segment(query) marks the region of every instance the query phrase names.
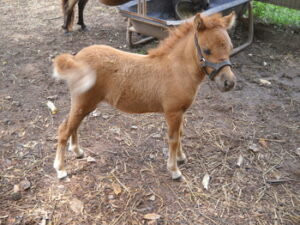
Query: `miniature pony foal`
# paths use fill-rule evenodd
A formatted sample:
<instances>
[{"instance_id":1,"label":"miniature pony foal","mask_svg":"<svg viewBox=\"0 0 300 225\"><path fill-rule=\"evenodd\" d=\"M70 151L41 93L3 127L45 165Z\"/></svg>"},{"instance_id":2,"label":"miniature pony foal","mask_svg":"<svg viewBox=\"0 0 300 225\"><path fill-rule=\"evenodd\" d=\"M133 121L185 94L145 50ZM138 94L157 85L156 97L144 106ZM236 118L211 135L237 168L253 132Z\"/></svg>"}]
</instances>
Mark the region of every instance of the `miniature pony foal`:
<instances>
[{"instance_id":1,"label":"miniature pony foal","mask_svg":"<svg viewBox=\"0 0 300 225\"><path fill-rule=\"evenodd\" d=\"M149 51L148 55L135 54L122 51L103 45L94 45L83 49L74 56L70 54L63 54L56 57L54 61L54 76L66 80L71 94L71 109L67 119L60 125L58 133L58 145L54 165L59 179L68 176L65 167L65 157L66 145L69 139L70 148L78 157L82 157L84 153L78 144L77 130L82 120L97 107L98 103L103 101L122 111L129 113L138 113L157 112L164 113L168 127L169 156L167 162L167 167L173 179L179 179L182 175L176 163L187 160L181 145L183 115L190 106L205 75L216 82L218 88L222 91L229 91L234 87L236 79L231 69L229 58L232 48L231 40L226 30L232 26L235 20L235 13L223 17L219 14L208 17L203 17L198 13L192 22L184 24L173 30L168 38L163 41L157 48Z\"/></svg>"}]
</instances>

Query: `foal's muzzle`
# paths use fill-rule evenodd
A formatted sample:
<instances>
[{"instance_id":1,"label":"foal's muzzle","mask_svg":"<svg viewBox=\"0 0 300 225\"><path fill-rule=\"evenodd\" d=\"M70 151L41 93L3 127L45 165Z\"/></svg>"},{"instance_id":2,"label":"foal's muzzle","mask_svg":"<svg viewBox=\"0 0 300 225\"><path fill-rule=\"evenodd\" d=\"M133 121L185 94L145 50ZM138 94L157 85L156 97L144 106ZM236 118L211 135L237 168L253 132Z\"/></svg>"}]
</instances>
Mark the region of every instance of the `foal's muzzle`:
<instances>
[{"instance_id":1,"label":"foal's muzzle","mask_svg":"<svg viewBox=\"0 0 300 225\"><path fill-rule=\"evenodd\" d=\"M232 73L231 69L225 69L224 67L224 71L222 71L218 74L216 76L214 80L215 81L217 86L220 91L225 92L229 91L235 87L236 79L235 75Z\"/></svg>"}]
</instances>

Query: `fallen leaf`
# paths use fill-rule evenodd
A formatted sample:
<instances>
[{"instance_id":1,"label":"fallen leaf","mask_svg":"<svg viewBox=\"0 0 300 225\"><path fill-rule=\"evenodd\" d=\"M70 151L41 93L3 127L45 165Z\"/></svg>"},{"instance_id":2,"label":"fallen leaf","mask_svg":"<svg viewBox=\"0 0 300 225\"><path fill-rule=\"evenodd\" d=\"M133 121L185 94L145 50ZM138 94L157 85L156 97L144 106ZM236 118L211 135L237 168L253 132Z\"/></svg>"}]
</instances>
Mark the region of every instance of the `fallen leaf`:
<instances>
[{"instance_id":1,"label":"fallen leaf","mask_svg":"<svg viewBox=\"0 0 300 225\"><path fill-rule=\"evenodd\" d=\"M99 117L101 114L102 113L96 110L95 110L89 115L92 117Z\"/></svg>"},{"instance_id":2,"label":"fallen leaf","mask_svg":"<svg viewBox=\"0 0 300 225\"><path fill-rule=\"evenodd\" d=\"M104 115L103 113L102 118L106 120L109 119L109 116L105 114Z\"/></svg>"},{"instance_id":3,"label":"fallen leaf","mask_svg":"<svg viewBox=\"0 0 300 225\"><path fill-rule=\"evenodd\" d=\"M84 207L83 202L75 198L71 200L69 204L70 204L70 206L71 210L77 214L83 213L82 212Z\"/></svg>"},{"instance_id":4,"label":"fallen leaf","mask_svg":"<svg viewBox=\"0 0 300 225\"><path fill-rule=\"evenodd\" d=\"M48 101L47 103L47 107L50 109L52 114L56 114L58 111L58 110L52 101Z\"/></svg>"},{"instance_id":5,"label":"fallen leaf","mask_svg":"<svg viewBox=\"0 0 300 225\"><path fill-rule=\"evenodd\" d=\"M96 162L96 159L90 156L88 156L86 160L88 161L86 162Z\"/></svg>"},{"instance_id":6,"label":"fallen leaf","mask_svg":"<svg viewBox=\"0 0 300 225\"><path fill-rule=\"evenodd\" d=\"M114 198L114 195L110 194L112 195L108 195L108 199L111 200L115 199Z\"/></svg>"},{"instance_id":7,"label":"fallen leaf","mask_svg":"<svg viewBox=\"0 0 300 225\"><path fill-rule=\"evenodd\" d=\"M119 195L122 191L121 186L119 184L115 183L112 184L112 185L114 193L116 194L114 195Z\"/></svg>"},{"instance_id":8,"label":"fallen leaf","mask_svg":"<svg viewBox=\"0 0 300 225\"><path fill-rule=\"evenodd\" d=\"M26 179L20 182L20 188L23 190L27 190L31 187L31 183Z\"/></svg>"},{"instance_id":9,"label":"fallen leaf","mask_svg":"<svg viewBox=\"0 0 300 225\"><path fill-rule=\"evenodd\" d=\"M133 125L132 127L131 125L131 130L137 130L139 128L137 126Z\"/></svg>"},{"instance_id":10,"label":"fallen leaf","mask_svg":"<svg viewBox=\"0 0 300 225\"><path fill-rule=\"evenodd\" d=\"M24 148L28 148L32 149L39 143L35 141L30 141L23 145Z\"/></svg>"},{"instance_id":11,"label":"fallen leaf","mask_svg":"<svg viewBox=\"0 0 300 225\"><path fill-rule=\"evenodd\" d=\"M259 83L262 85L269 86L271 85L271 82L267 80L263 79L259 79Z\"/></svg>"},{"instance_id":12,"label":"fallen leaf","mask_svg":"<svg viewBox=\"0 0 300 225\"><path fill-rule=\"evenodd\" d=\"M152 137L156 139L160 139L162 137L161 134L153 134Z\"/></svg>"},{"instance_id":13,"label":"fallen leaf","mask_svg":"<svg viewBox=\"0 0 300 225\"><path fill-rule=\"evenodd\" d=\"M202 182L203 186L207 191L208 189L208 187L210 178L209 174L205 174L205 177L204 175Z\"/></svg>"},{"instance_id":14,"label":"fallen leaf","mask_svg":"<svg viewBox=\"0 0 300 225\"><path fill-rule=\"evenodd\" d=\"M53 96L48 96L47 98L48 100L52 100L52 101L57 99L58 97L58 95L51 95Z\"/></svg>"},{"instance_id":15,"label":"fallen leaf","mask_svg":"<svg viewBox=\"0 0 300 225\"><path fill-rule=\"evenodd\" d=\"M145 214L143 218L147 220L156 220L160 218L161 216L159 214L153 213L148 213L150 214Z\"/></svg>"},{"instance_id":16,"label":"fallen leaf","mask_svg":"<svg viewBox=\"0 0 300 225\"><path fill-rule=\"evenodd\" d=\"M14 185L13 192L15 193L20 192L20 185Z\"/></svg>"},{"instance_id":17,"label":"fallen leaf","mask_svg":"<svg viewBox=\"0 0 300 225\"><path fill-rule=\"evenodd\" d=\"M243 162L243 156L241 155L239 155L239 157L237 161L237 166L240 167Z\"/></svg>"},{"instance_id":18,"label":"fallen leaf","mask_svg":"<svg viewBox=\"0 0 300 225\"><path fill-rule=\"evenodd\" d=\"M250 144L248 148L250 150L256 153L259 152L259 149L257 145L255 144Z\"/></svg>"},{"instance_id":19,"label":"fallen leaf","mask_svg":"<svg viewBox=\"0 0 300 225\"><path fill-rule=\"evenodd\" d=\"M259 143L262 147L267 148L268 147L267 144L266 140L262 138L260 138L259 141Z\"/></svg>"},{"instance_id":20,"label":"fallen leaf","mask_svg":"<svg viewBox=\"0 0 300 225\"><path fill-rule=\"evenodd\" d=\"M149 200L154 201L155 201L156 198L155 195L151 195L149 198Z\"/></svg>"}]
</instances>

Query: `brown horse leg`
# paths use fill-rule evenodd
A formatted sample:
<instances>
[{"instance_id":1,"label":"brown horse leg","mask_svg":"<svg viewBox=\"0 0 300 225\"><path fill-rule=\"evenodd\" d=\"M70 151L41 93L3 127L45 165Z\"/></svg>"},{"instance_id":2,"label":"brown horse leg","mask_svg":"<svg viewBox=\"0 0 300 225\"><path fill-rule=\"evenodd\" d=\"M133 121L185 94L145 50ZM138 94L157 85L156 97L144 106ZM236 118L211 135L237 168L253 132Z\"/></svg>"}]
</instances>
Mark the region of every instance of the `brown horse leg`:
<instances>
[{"instance_id":1,"label":"brown horse leg","mask_svg":"<svg viewBox=\"0 0 300 225\"><path fill-rule=\"evenodd\" d=\"M84 104L84 102L80 104L80 102L75 99L72 102L71 110L68 119L66 120L60 125L58 133L58 143L56 155L53 167L56 169L58 178L63 178L67 176L67 173L65 169L65 151L67 142L70 136L73 135L72 139L70 140L75 141L76 145L77 143L77 134L75 134L75 140L74 138L74 134L77 130L83 118L96 108L96 104L92 105L88 105ZM89 101L86 102L90 103Z\"/></svg>"},{"instance_id":2,"label":"brown horse leg","mask_svg":"<svg viewBox=\"0 0 300 225\"><path fill-rule=\"evenodd\" d=\"M72 29L74 18L74 7L78 0L72 0L66 1L64 0L63 2L64 6L63 4L64 19L64 23L62 27L67 32L71 31Z\"/></svg>"},{"instance_id":3,"label":"brown horse leg","mask_svg":"<svg viewBox=\"0 0 300 225\"><path fill-rule=\"evenodd\" d=\"M180 129L179 142L177 152L177 161L179 165L183 164L186 160L186 156L182 149L181 138L182 140L183 130L183 123L182 121Z\"/></svg>"},{"instance_id":4,"label":"brown horse leg","mask_svg":"<svg viewBox=\"0 0 300 225\"><path fill-rule=\"evenodd\" d=\"M65 31L67 28L66 23L65 25L66 17L66 13L68 6L68 1L70 0L62 0L62 8L64 20L64 25L63 23L62 27Z\"/></svg>"},{"instance_id":5,"label":"brown horse leg","mask_svg":"<svg viewBox=\"0 0 300 225\"><path fill-rule=\"evenodd\" d=\"M180 128L182 123L183 117L183 113L181 112L169 112L165 115L168 126L169 147L169 155L167 163L168 170L171 172L172 179L180 179L182 175L177 165L177 153L180 146Z\"/></svg>"},{"instance_id":6,"label":"brown horse leg","mask_svg":"<svg viewBox=\"0 0 300 225\"><path fill-rule=\"evenodd\" d=\"M88 1L89 0L79 0L78 5L78 23L76 24L81 25L81 29L84 30L86 29L86 25L84 24L84 20L83 15L84 9Z\"/></svg>"}]
</instances>

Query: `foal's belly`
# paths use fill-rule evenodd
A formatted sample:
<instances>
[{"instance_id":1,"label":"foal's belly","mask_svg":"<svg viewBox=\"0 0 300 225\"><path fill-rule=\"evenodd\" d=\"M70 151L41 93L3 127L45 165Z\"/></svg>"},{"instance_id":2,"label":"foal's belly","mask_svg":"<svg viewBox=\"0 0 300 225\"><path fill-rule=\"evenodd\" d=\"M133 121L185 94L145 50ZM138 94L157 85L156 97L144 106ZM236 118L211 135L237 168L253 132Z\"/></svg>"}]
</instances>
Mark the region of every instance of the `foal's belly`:
<instances>
[{"instance_id":1,"label":"foal's belly","mask_svg":"<svg viewBox=\"0 0 300 225\"><path fill-rule=\"evenodd\" d=\"M161 104L150 102L134 101L120 101L114 106L118 109L125 112L130 113L140 113L157 112L163 112L163 108L162 108Z\"/></svg>"},{"instance_id":2,"label":"foal's belly","mask_svg":"<svg viewBox=\"0 0 300 225\"><path fill-rule=\"evenodd\" d=\"M125 94L120 94L122 95L114 96L109 96L111 97L106 96L105 101L107 102L114 107L122 111L129 113L138 113L157 112L163 112L163 108L158 98L149 98L151 97L146 98L145 96L137 95L133 96L129 96Z\"/></svg>"}]
</instances>

